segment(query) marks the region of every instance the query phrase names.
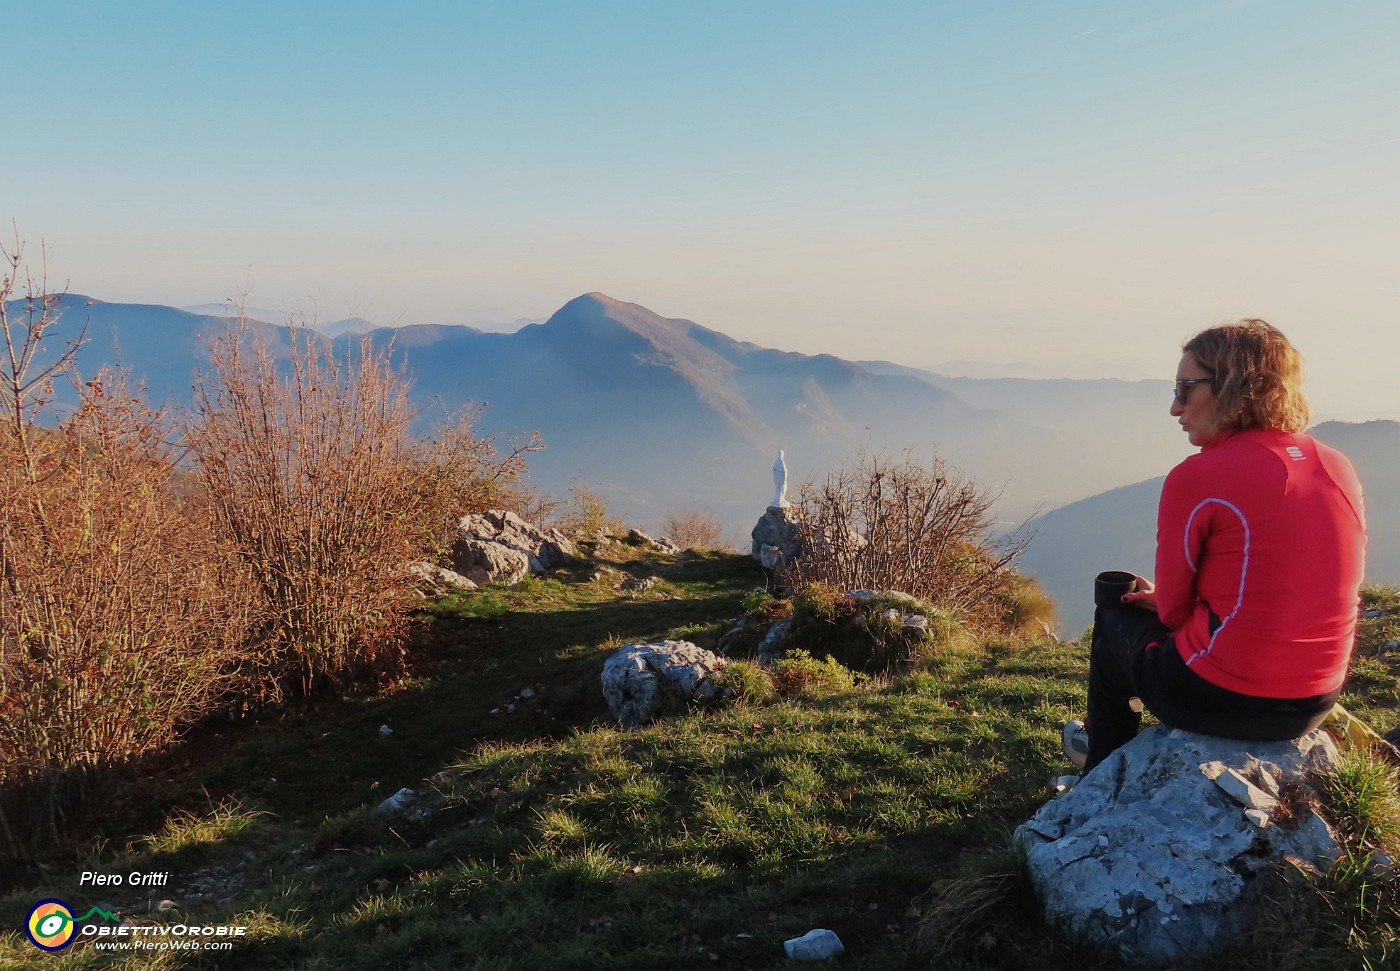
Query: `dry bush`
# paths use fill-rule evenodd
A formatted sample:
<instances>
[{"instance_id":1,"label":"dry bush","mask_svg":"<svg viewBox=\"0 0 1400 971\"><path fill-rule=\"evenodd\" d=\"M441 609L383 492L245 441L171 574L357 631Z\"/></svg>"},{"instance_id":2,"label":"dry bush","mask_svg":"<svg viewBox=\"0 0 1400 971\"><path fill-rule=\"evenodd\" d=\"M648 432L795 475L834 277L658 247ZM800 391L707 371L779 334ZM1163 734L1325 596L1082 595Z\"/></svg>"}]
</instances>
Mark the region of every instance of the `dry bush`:
<instances>
[{"instance_id":1,"label":"dry bush","mask_svg":"<svg viewBox=\"0 0 1400 971\"><path fill-rule=\"evenodd\" d=\"M722 546L723 525L713 513L698 508L668 512L661 521L661 534L682 549L715 549Z\"/></svg>"},{"instance_id":2,"label":"dry bush","mask_svg":"<svg viewBox=\"0 0 1400 971\"><path fill-rule=\"evenodd\" d=\"M562 503L558 498L546 492L522 476L507 489L502 501L502 507L513 511L527 522L542 527L549 523L555 522Z\"/></svg>"},{"instance_id":3,"label":"dry bush","mask_svg":"<svg viewBox=\"0 0 1400 971\"><path fill-rule=\"evenodd\" d=\"M1034 579L1022 574L1013 574L1000 596L1001 608L1000 625L1005 631L1016 636L1029 638L1053 637L1057 621L1056 607L1052 598Z\"/></svg>"},{"instance_id":4,"label":"dry bush","mask_svg":"<svg viewBox=\"0 0 1400 971\"><path fill-rule=\"evenodd\" d=\"M626 526L608 513L605 498L590 490L582 481L576 481L569 486L569 498L560 502L555 512L554 526L574 541L595 541L607 535L614 535L626 532Z\"/></svg>"},{"instance_id":5,"label":"dry bush","mask_svg":"<svg viewBox=\"0 0 1400 971\"><path fill-rule=\"evenodd\" d=\"M196 389L196 421L189 433L212 516L222 540L236 550L257 593L261 621L246 661L262 700L274 700L287 690L306 695L324 686L379 678L398 669L401 662L400 638L414 590L404 566L421 555L430 526L415 474L423 455L408 431L413 415L402 376L389 365L389 350L375 351L367 336L343 360L330 354L321 337L306 329L293 329L288 372L281 371L267 346L248 340L243 328L233 327L213 342L211 374L200 376Z\"/></svg>"},{"instance_id":6,"label":"dry bush","mask_svg":"<svg viewBox=\"0 0 1400 971\"><path fill-rule=\"evenodd\" d=\"M19 246L6 254L10 271L0 289L0 347L3 353L3 427L0 436L0 639L0 846L16 857L58 837L63 817L84 799L101 795L107 769L168 742L177 726L198 716L218 693L238 629L239 590L220 561L209 556L207 538L172 498L169 421L120 387L91 381L83 390L81 408L59 430L41 430L34 422L49 403L52 384L68 373L71 352L41 367L41 346L55 320L52 301L31 281L26 313L13 315L5 308L21 263Z\"/></svg>"},{"instance_id":7,"label":"dry bush","mask_svg":"<svg viewBox=\"0 0 1400 971\"><path fill-rule=\"evenodd\" d=\"M913 595L947 611L982 629L998 628L1006 592L1014 579L1013 563L1028 543L1029 536L1018 536L999 549L987 543L996 496L936 457L927 465L916 464L907 454L899 462L868 452L829 475L822 485L802 485L794 506L802 552L784 574L784 582L794 590L819 582L839 590L895 590Z\"/></svg>"},{"instance_id":8,"label":"dry bush","mask_svg":"<svg viewBox=\"0 0 1400 971\"><path fill-rule=\"evenodd\" d=\"M492 438L473 435L473 425L479 414L473 412L445 425L432 440L418 441L403 472L413 481L413 513L419 518L422 531L420 542L426 555L435 559L445 554L454 542L460 517L494 508L514 509L531 522L539 522L542 499L520 483L526 469L525 456L544 448L537 432L502 455Z\"/></svg>"},{"instance_id":9,"label":"dry bush","mask_svg":"<svg viewBox=\"0 0 1400 971\"><path fill-rule=\"evenodd\" d=\"M376 681L400 669L407 613L415 603L415 582L406 567L415 560L438 558L448 549L462 515L512 503L528 454L542 447L536 435L502 455L491 438L472 435L473 413L450 424L431 440L415 439L410 430L414 417L403 375L389 364L393 347L376 350L367 335L338 358L313 330L292 327L290 356L284 371L269 350L236 325L214 341L211 374L201 375L196 390L196 420L189 432L207 504L220 537L238 554L256 594L260 620L243 662L255 701L274 701L287 691L305 695L327 685Z\"/></svg>"}]
</instances>

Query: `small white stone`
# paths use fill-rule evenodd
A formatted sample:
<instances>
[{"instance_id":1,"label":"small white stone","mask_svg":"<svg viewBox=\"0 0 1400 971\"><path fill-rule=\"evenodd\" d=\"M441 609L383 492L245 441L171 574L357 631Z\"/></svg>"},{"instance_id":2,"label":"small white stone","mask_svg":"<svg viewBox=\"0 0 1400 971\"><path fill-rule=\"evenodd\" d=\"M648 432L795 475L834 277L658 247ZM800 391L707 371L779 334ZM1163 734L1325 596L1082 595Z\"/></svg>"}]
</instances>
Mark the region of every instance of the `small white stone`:
<instances>
[{"instance_id":1,"label":"small white stone","mask_svg":"<svg viewBox=\"0 0 1400 971\"><path fill-rule=\"evenodd\" d=\"M534 697L536 693L533 689L528 687L521 690L519 697L524 700L528 700Z\"/></svg>"},{"instance_id":2,"label":"small white stone","mask_svg":"<svg viewBox=\"0 0 1400 971\"><path fill-rule=\"evenodd\" d=\"M1269 814L1259 809L1247 809L1244 814L1256 827L1262 829L1267 827L1270 823L1271 818Z\"/></svg>"},{"instance_id":3,"label":"small white stone","mask_svg":"<svg viewBox=\"0 0 1400 971\"><path fill-rule=\"evenodd\" d=\"M1253 809L1271 811L1277 807L1278 801L1248 780L1236 770L1227 767L1218 762L1202 767L1205 774L1212 779L1219 788L1246 809Z\"/></svg>"},{"instance_id":4,"label":"small white stone","mask_svg":"<svg viewBox=\"0 0 1400 971\"><path fill-rule=\"evenodd\" d=\"M392 734L394 730L386 724L379 726L379 734L386 737Z\"/></svg>"}]
</instances>

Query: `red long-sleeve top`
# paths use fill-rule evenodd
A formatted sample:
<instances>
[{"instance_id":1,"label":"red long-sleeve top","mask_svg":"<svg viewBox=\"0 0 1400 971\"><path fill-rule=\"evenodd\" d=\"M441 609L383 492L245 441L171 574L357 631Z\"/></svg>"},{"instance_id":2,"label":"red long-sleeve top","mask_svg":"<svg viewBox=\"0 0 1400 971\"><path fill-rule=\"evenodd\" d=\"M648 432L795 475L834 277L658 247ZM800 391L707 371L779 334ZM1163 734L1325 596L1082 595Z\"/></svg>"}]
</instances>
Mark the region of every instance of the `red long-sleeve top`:
<instances>
[{"instance_id":1,"label":"red long-sleeve top","mask_svg":"<svg viewBox=\"0 0 1400 971\"><path fill-rule=\"evenodd\" d=\"M1342 686L1354 640L1366 542L1362 489L1350 461L1341 453L1306 435L1267 430L1222 434L1174 468L1165 479L1159 507L1156 565L1156 593L1159 616L1174 631L1176 648L1193 671L1217 686L1252 696L1286 699L1323 695Z\"/></svg>"}]
</instances>

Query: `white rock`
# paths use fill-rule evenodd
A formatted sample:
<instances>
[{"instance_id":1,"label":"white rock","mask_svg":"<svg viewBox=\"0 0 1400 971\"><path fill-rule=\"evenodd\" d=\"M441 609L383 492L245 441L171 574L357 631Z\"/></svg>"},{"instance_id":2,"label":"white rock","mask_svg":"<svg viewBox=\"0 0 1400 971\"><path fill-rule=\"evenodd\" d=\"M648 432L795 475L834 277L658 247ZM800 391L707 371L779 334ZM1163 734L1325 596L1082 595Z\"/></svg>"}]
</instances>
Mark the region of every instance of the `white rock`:
<instances>
[{"instance_id":1,"label":"white rock","mask_svg":"<svg viewBox=\"0 0 1400 971\"><path fill-rule=\"evenodd\" d=\"M455 570L477 584L516 582L528 572L540 572L558 565L577 553L572 543L556 530L542 530L526 522L513 512L502 510L489 510L483 513L464 516L459 523L457 540L450 554Z\"/></svg>"},{"instance_id":2,"label":"white rock","mask_svg":"<svg viewBox=\"0 0 1400 971\"><path fill-rule=\"evenodd\" d=\"M1075 937L1116 952L1127 967L1186 963L1242 941L1258 919L1260 877L1293 857L1325 870L1342 852L1328 825L1302 802L1294 806L1297 828L1258 824L1276 801L1265 789L1249 780L1273 775L1274 781L1308 786L1309 773L1336 760L1336 745L1324 730L1290 742L1236 742L1158 726L1144 731L1083 777L1073 789L1051 800L1016 831L1015 841L1026 852L1027 866L1049 921Z\"/></svg>"},{"instance_id":3,"label":"white rock","mask_svg":"<svg viewBox=\"0 0 1400 971\"><path fill-rule=\"evenodd\" d=\"M606 660L601 677L603 693L610 708L623 727L634 728L671 710L682 709L690 704L715 700L719 691L714 679L726 664L724 659L687 641L666 641L658 643L640 643L623 646Z\"/></svg>"},{"instance_id":4,"label":"white rock","mask_svg":"<svg viewBox=\"0 0 1400 971\"><path fill-rule=\"evenodd\" d=\"M446 593L455 589L475 589L478 585L468 578L452 570L427 562L422 561L409 564L408 571L435 593Z\"/></svg>"},{"instance_id":5,"label":"white rock","mask_svg":"<svg viewBox=\"0 0 1400 971\"><path fill-rule=\"evenodd\" d=\"M827 960L843 954L845 950L839 938L833 931L825 929L813 929L799 938L789 939L783 943L787 955L790 959L802 961L812 961Z\"/></svg>"},{"instance_id":6,"label":"white rock","mask_svg":"<svg viewBox=\"0 0 1400 971\"><path fill-rule=\"evenodd\" d=\"M379 726L379 734L386 737L393 734L393 729L386 724Z\"/></svg>"},{"instance_id":7,"label":"white rock","mask_svg":"<svg viewBox=\"0 0 1400 971\"><path fill-rule=\"evenodd\" d=\"M398 811L405 809L411 802L415 796L415 790L405 787L386 799L376 808L376 812L383 813Z\"/></svg>"},{"instance_id":8,"label":"white rock","mask_svg":"<svg viewBox=\"0 0 1400 971\"><path fill-rule=\"evenodd\" d=\"M1253 784L1236 770L1229 768L1218 760L1201 766L1201 771L1219 787L1243 807L1270 812L1277 808L1278 801L1258 787Z\"/></svg>"}]
</instances>

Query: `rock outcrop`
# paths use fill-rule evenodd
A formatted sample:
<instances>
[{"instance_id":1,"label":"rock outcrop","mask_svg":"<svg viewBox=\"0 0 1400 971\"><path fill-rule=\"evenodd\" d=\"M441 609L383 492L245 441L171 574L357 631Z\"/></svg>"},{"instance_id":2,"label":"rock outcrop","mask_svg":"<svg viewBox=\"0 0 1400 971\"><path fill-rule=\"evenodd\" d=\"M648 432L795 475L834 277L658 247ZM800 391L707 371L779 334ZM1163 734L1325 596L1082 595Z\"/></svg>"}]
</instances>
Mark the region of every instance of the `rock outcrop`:
<instances>
[{"instance_id":1,"label":"rock outcrop","mask_svg":"<svg viewBox=\"0 0 1400 971\"><path fill-rule=\"evenodd\" d=\"M692 704L715 700L721 691L714 680L726 663L724 659L687 641L667 641L658 643L638 643L624 646L606 660L601 677L603 693L610 709L624 728L634 728L663 715L682 711Z\"/></svg>"},{"instance_id":2,"label":"rock outcrop","mask_svg":"<svg viewBox=\"0 0 1400 971\"><path fill-rule=\"evenodd\" d=\"M1333 765L1338 748L1324 729L1292 742L1238 742L1158 726L1145 731L1088 774L1074 788L1052 800L1016 831L1015 841L1026 852L1030 873L1049 920L1071 935L1117 953L1124 962L1135 967L1158 966L1218 954L1240 943L1266 903L1261 889L1286 859L1297 859L1325 868L1341 854L1337 839L1303 794L1310 788L1309 771Z\"/></svg>"},{"instance_id":3,"label":"rock outcrop","mask_svg":"<svg viewBox=\"0 0 1400 971\"><path fill-rule=\"evenodd\" d=\"M627 533L622 539L623 543L629 546L643 548L653 548L663 553L674 554L681 552L679 547L668 538L664 537L656 539L637 528L630 528Z\"/></svg>"},{"instance_id":4,"label":"rock outcrop","mask_svg":"<svg viewBox=\"0 0 1400 971\"><path fill-rule=\"evenodd\" d=\"M767 570L776 570L791 563L801 551L796 519L790 506L769 506L764 514L757 522L751 532L751 553Z\"/></svg>"},{"instance_id":5,"label":"rock outcrop","mask_svg":"<svg viewBox=\"0 0 1400 971\"><path fill-rule=\"evenodd\" d=\"M453 569L478 585L516 582L528 572L541 572L559 565L577 554L573 544L558 530L543 530L527 522L513 512L502 510L489 510L483 513L464 516L458 525L458 537L450 553Z\"/></svg>"}]
</instances>

